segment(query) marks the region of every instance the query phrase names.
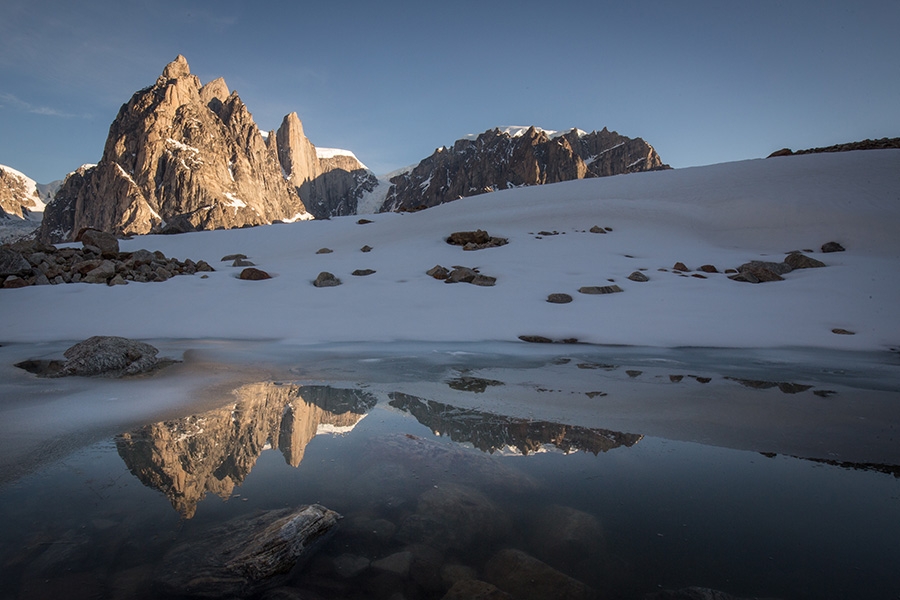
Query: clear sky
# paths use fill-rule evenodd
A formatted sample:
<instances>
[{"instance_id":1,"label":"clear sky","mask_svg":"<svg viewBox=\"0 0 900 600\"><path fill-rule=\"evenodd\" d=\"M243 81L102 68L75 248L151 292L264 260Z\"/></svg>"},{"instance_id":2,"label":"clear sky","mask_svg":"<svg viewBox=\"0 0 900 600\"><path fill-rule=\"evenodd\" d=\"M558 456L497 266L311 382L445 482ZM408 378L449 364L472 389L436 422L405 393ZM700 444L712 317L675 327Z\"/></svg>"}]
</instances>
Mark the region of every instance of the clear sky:
<instances>
[{"instance_id":1,"label":"clear sky","mask_svg":"<svg viewBox=\"0 0 900 600\"><path fill-rule=\"evenodd\" d=\"M203 83L220 76L241 96L262 130L277 129L284 115L296 110L315 146L348 148L378 174L412 164L465 135L498 126L534 124L549 129L611 129L652 143L664 160L676 168L760 157L785 146L798 149L900 134L900 1L754 0L604 2L599 0L358 1L118 0L4 0L0 6L0 161L45 184L85 163L99 161L110 122L135 91L154 83L167 63L182 53Z\"/></svg>"}]
</instances>

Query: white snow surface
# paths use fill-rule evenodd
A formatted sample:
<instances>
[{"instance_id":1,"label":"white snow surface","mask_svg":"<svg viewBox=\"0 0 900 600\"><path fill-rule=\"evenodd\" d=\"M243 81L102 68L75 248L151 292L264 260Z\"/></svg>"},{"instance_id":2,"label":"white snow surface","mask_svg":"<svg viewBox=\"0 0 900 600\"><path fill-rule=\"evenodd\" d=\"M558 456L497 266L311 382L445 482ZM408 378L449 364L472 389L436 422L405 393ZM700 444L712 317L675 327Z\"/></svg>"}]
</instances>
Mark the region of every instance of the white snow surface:
<instances>
[{"instance_id":1,"label":"white snow surface","mask_svg":"<svg viewBox=\"0 0 900 600\"><path fill-rule=\"evenodd\" d=\"M400 341L447 342L516 341L520 335L541 335L555 340L574 338L587 343L672 347L691 346L756 348L811 347L851 350L883 350L900 346L900 149L773 158L526 187L467 198L416 213L371 215L372 224L358 224L356 216L243 229L123 239L122 250L158 250L178 259L206 260L218 270L207 275L179 276L164 282L114 286L75 284L0 290L0 304L5 315L37 315L0 321L0 343L81 340L93 335L117 335L140 339L275 339L294 344ZM799 249L826 263L826 268L795 270L779 282L753 284L734 282L721 273L698 278L676 274L671 267L680 260L692 269L711 263L721 271L751 260L781 261L787 252ZM494 287L442 283L424 273L436 264L473 266L498 279ZM468 252L444 242L451 232L479 228L510 240L505 246ZM274 277L264 281L242 281L223 256L240 252ZM580 295L579 287L614 284L625 292L605 295ZM343 285L317 289L311 283L322 270L334 273ZM569 293L575 300L568 304L548 304L547 295L556 292ZM820 253L821 244L834 240L845 246L846 252ZM633 283L626 276L640 268L651 280ZM613 228L605 235L587 232L594 225ZM350 275L357 268L377 271L363 278ZM834 327L853 331L856 335L835 335ZM316 254L322 246L334 250L329 254ZM538 236L544 230L560 234Z\"/></svg>"}]
</instances>

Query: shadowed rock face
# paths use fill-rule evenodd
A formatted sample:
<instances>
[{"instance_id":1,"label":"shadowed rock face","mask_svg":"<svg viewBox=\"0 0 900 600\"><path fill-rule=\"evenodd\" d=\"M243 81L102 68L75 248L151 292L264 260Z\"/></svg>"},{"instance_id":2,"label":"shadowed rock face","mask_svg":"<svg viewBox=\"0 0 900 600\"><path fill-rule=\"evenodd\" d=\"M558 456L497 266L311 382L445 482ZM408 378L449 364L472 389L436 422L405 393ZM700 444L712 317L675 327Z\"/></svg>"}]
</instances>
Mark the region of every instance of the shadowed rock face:
<instances>
[{"instance_id":1,"label":"shadowed rock face","mask_svg":"<svg viewBox=\"0 0 900 600\"><path fill-rule=\"evenodd\" d=\"M196 229L230 228L288 220L307 212L295 189L283 178L277 155L266 144L246 107L235 92L230 93L221 78L204 85L190 71L187 61L181 55L168 65L154 85L137 92L121 109L111 125L102 158L96 166L82 168L70 175L46 210L40 239L50 242L71 241L80 228L91 227L117 234L142 234L161 229L164 223L183 216Z\"/></svg>"},{"instance_id":2,"label":"shadowed rock face","mask_svg":"<svg viewBox=\"0 0 900 600\"><path fill-rule=\"evenodd\" d=\"M329 430L352 428L377 401L363 392L325 387L303 387L258 382L235 389L235 403L202 414L146 426L118 437L116 443L119 454L133 474L147 486L160 490L168 497L174 508L188 518L192 517L200 500L209 492L228 499L236 485L242 482L266 447L281 450L287 463L295 467L302 461L306 446L322 428Z\"/></svg>"},{"instance_id":3,"label":"shadowed rock face","mask_svg":"<svg viewBox=\"0 0 900 600\"><path fill-rule=\"evenodd\" d=\"M606 129L588 134L576 130L551 139L545 131L532 127L521 135L512 136L497 129L486 131L473 140L467 139L458 140L451 148L441 148L418 164L413 170L393 178L381 211L405 211L431 207L460 198L513 187L544 184L570 180L668 168L652 147L640 138L631 139Z\"/></svg>"}]
</instances>

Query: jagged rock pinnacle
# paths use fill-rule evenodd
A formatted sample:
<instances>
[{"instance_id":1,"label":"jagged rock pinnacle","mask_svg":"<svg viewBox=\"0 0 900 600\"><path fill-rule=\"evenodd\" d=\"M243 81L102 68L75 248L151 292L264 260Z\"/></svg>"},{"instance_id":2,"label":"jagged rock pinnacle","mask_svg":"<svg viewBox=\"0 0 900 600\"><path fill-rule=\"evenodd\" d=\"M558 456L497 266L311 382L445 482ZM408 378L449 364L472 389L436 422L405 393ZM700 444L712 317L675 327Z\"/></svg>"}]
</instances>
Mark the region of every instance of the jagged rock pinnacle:
<instances>
[{"instance_id":1,"label":"jagged rock pinnacle","mask_svg":"<svg viewBox=\"0 0 900 600\"><path fill-rule=\"evenodd\" d=\"M183 55L179 54L175 59L166 66L162 74L165 79L173 79L185 76L190 74L190 68L186 59Z\"/></svg>"}]
</instances>

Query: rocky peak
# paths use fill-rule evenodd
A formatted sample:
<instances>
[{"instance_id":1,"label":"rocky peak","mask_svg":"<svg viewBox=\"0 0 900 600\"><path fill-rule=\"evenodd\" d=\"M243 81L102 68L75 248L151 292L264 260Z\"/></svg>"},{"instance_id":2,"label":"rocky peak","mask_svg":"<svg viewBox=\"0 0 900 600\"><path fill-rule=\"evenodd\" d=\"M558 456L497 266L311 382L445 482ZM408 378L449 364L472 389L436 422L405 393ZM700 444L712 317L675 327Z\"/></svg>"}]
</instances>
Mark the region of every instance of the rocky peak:
<instances>
[{"instance_id":1,"label":"rocky peak","mask_svg":"<svg viewBox=\"0 0 900 600\"><path fill-rule=\"evenodd\" d=\"M44 210L44 204L40 196L36 182L20 172L9 167L0 165L0 210L10 217L29 220Z\"/></svg>"},{"instance_id":2,"label":"rocky peak","mask_svg":"<svg viewBox=\"0 0 900 600\"><path fill-rule=\"evenodd\" d=\"M204 86L191 72L183 55L168 64L154 85L137 92L122 107L111 125L103 156L99 164L67 179L49 207L40 238L49 242L70 241L73 233L87 226L118 234L143 234L162 230L169 221L189 222L196 229L228 228L270 223L276 220L294 220L308 214L294 187L284 181L276 154L265 143L247 107L235 92L230 93L223 79L216 79Z\"/></svg>"},{"instance_id":3,"label":"rocky peak","mask_svg":"<svg viewBox=\"0 0 900 600\"><path fill-rule=\"evenodd\" d=\"M440 148L414 168L393 178L381 211L418 210L460 198L507 188L666 168L653 148L640 138L631 139L608 130L588 133L575 129L562 134L531 126L525 127L496 128L456 141L451 148Z\"/></svg>"},{"instance_id":4,"label":"rocky peak","mask_svg":"<svg viewBox=\"0 0 900 600\"><path fill-rule=\"evenodd\" d=\"M176 79L180 77L184 77L190 75L190 69L187 60L183 55L179 54L176 58L165 67L161 77L166 80Z\"/></svg>"}]
</instances>

